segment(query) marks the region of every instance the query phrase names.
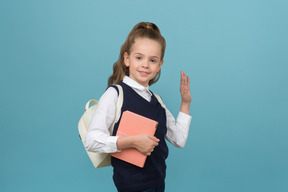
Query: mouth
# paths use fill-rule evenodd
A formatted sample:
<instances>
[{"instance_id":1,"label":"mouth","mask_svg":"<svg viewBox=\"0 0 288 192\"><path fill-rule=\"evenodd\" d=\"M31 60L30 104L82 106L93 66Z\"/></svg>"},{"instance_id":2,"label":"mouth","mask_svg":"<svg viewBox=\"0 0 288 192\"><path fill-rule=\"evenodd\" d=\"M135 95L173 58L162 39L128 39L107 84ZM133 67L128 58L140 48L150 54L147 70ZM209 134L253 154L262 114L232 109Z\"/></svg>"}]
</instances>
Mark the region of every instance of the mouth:
<instances>
[{"instance_id":1,"label":"mouth","mask_svg":"<svg viewBox=\"0 0 288 192\"><path fill-rule=\"evenodd\" d=\"M139 71L140 75L142 76L146 76L150 74L149 72L141 71Z\"/></svg>"}]
</instances>

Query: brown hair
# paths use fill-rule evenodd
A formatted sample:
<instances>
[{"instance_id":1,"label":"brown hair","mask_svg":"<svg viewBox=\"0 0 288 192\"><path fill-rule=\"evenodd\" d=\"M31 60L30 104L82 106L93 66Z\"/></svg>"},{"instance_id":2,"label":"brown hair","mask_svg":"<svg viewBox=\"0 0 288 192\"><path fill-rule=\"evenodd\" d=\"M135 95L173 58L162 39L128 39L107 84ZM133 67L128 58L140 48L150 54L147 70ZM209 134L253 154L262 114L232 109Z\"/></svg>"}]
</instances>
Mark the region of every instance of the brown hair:
<instances>
[{"instance_id":1,"label":"brown hair","mask_svg":"<svg viewBox=\"0 0 288 192\"><path fill-rule=\"evenodd\" d=\"M120 54L118 60L114 63L113 68L113 74L109 77L108 82L108 87L112 85L112 84L116 84L122 81L125 75L129 76L129 67L126 66L124 62L124 54L126 51L129 55L130 54L131 48L135 42L136 38L148 38L156 41L160 44L162 48L161 53L161 60L162 62L165 53L166 43L165 39L164 38L161 34L159 29L155 24L147 22L141 22L134 26L134 27L128 35L127 39L126 40L122 46L121 45ZM151 85L159 80L161 69L153 79L149 81L149 85Z\"/></svg>"}]
</instances>

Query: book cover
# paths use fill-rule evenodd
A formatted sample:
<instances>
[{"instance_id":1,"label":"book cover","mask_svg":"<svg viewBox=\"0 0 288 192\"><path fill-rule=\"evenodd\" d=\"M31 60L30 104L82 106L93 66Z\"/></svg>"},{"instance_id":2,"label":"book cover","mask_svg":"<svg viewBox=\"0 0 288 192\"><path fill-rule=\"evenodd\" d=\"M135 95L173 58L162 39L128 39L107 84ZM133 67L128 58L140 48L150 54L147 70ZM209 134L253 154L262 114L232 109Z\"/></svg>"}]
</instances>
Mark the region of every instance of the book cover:
<instances>
[{"instance_id":1,"label":"book cover","mask_svg":"<svg viewBox=\"0 0 288 192\"><path fill-rule=\"evenodd\" d=\"M158 122L140 115L132 112L130 111L124 111L122 115L116 135L120 137L127 136L142 134L145 134L154 135L158 124ZM125 149L120 152L112 153L111 156L122 160L135 165L139 167L143 168L146 160L147 156L143 154L136 149L135 148L131 148L129 149Z\"/></svg>"}]
</instances>

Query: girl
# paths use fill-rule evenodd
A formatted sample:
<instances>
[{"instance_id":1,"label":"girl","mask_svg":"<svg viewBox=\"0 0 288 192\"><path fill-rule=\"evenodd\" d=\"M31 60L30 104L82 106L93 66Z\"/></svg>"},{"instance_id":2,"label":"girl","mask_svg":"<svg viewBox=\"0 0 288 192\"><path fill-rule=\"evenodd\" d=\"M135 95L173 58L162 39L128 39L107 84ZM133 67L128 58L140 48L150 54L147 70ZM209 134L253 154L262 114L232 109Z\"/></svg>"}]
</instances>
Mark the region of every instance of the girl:
<instances>
[{"instance_id":1,"label":"girl","mask_svg":"<svg viewBox=\"0 0 288 192\"><path fill-rule=\"evenodd\" d=\"M176 121L173 116L165 106L162 107L152 92L148 87L158 81L160 74L160 70L164 60L163 60L166 44L165 40L162 36L159 29L155 24L146 22L141 22L134 27L121 47L119 59L113 66L113 73L108 82L108 88L99 101L97 109L94 115L85 140L85 146L88 151L107 153L117 152L129 148L134 148L148 156L143 169L118 159L111 157L111 162L114 172L113 179L118 191L130 192L131 191L164 191L165 186L166 166L165 161L168 155L168 148L165 139L177 147L184 147L187 139L190 123L192 117L189 115L191 98L189 84L189 77L183 72L181 72L181 80L180 91L182 100L179 114ZM128 110L157 121L158 125L154 136L144 134L132 136L120 137L115 136L119 125L119 120L124 110ZM120 117L117 117L118 121L115 125L112 137L108 130L115 117L116 105L118 94L118 89L112 84L118 84L122 86L124 95L123 104Z\"/></svg>"}]
</instances>

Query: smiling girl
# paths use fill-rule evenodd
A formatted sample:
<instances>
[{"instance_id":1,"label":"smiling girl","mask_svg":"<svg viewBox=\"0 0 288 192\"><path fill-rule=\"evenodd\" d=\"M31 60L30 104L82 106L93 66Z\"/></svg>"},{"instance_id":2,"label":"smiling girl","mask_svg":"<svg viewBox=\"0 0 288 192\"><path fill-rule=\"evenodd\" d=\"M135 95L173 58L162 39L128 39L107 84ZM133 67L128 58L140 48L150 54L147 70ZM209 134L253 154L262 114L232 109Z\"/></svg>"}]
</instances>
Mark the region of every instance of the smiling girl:
<instances>
[{"instance_id":1,"label":"smiling girl","mask_svg":"<svg viewBox=\"0 0 288 192\"><path fill-rule=\"evenodd\" d=\"M111 162L114 172L113 179L118 191L128 192L141 191L139 192L151 191L160 192L165 190L166 165L165 161L168 155L168 149L165 138L176 147L184 147L187 139L191 120L190 111L191 98L189 84L189 77L183 72L181 72L180 92L182 101L179 113L176 122L171 112L167 109L165 105L161 105L149 87L159 80L166 46L166 42L161 34L159 29L154 23L142 22L136 25L129 34L120 51L120 55L118 60L113 67L113 73L108 81L108 88L99 100L98 106L95 112L85 140L85 146L88 151L106 153L113 153L129 148L134 148L148 156L143 169L118 159L111 157ZM119 137L115 136L117 131L122 114L125 110L128 110L159 122L154 136L143 134L131 136ZM118 89L112 84L119 84L123 89L124 97L120 117L117 117L118 121L114 126L114 130L111 136L108 129L115 118L116 105L118 96Z\"/></svg>"}]
</instances>

